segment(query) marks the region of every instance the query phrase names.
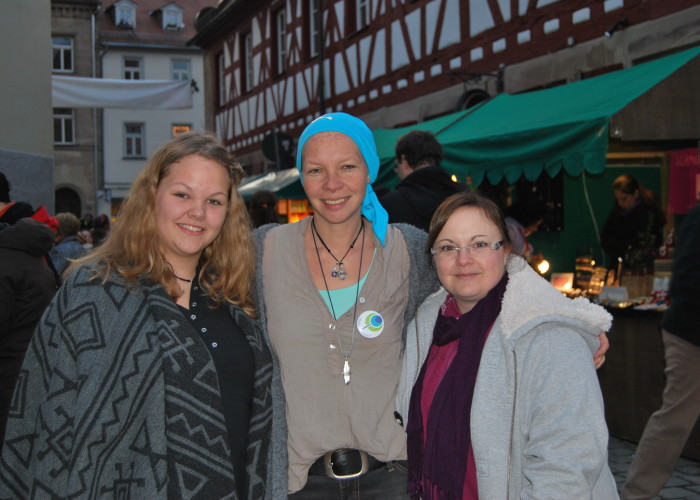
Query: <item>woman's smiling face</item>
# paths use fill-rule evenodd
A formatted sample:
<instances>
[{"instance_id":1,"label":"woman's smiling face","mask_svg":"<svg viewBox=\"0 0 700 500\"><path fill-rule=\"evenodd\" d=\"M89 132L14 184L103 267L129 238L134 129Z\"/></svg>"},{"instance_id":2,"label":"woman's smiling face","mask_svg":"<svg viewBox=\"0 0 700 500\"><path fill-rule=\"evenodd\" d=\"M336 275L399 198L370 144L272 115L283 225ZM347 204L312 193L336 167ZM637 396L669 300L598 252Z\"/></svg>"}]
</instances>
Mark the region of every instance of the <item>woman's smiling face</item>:
<instances>
[{"instance_id":1,"label":"woman's smiling face","mask_svg":"<svg viewBox=\"0 0 700 500\"><path fill-rule=\"evenodd\" d=\"M367 166L358 147L350 137L340 132L322 132L311 136L304 145L301 170L304 189L316 215L332 223L343 222L360 213L366 192L366 186L370 182Z\"/></svg>"},{"instance_id":2,"label":"woman's smiling face","mask_svg":"<svg viewBox=\"0 0 700 500\"><path fill-rule=\"evenodd\" d=\"M231 184L226 168L217 162L199 155L193 154L184 157L179 161L169 166L167 172L160 181L156 191L155 206L155 217L157 234L162 248L168 261L175 266L179 263L187 265L196 264L203 250L213 242L219 234L227 214Z\"/></svg>"},{"instance_id":3,"label":"woman's smiling face","mask_svg":"<svg viewBox=\"0 0 700 500\"><path fill-rule=\"evenodd\" d=\"M458 307L462 313L468 312L498 284L505 273L508 251L502 246L495 250L488 248L476 255L468 249L462 248L457 254L448 252L435 254L434 259L439 279L445 289L455 297ZM483 244L490 246L504 240L499 228L489 219L480 207L464 206L454 211L445 224L433 244L433 249L438 249L442 246L461 247Z\"/></svg>"}]
</instances>

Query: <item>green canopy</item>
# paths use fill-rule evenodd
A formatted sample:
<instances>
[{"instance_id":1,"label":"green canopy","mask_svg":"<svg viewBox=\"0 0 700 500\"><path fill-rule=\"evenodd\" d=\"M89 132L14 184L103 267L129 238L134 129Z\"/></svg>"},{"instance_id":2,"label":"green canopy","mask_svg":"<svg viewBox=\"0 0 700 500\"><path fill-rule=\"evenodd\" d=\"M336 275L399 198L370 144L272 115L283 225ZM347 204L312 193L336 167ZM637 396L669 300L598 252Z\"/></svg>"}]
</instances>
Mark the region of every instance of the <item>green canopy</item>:
<instances>
[{"instance_id":1,"label":"green canopy","mask_svg":"<svg viewBox=\"0 0 700 500\"><path fill-rule=\"evenodd\" d=\"M538 178L544 170L552 177L563 169L574 176L585 170L590 173L601 173L605 168L608 145L609 118L700 54L700 46L666 57L614 72L549 89L513 95L501 94L472 108L400 129L376 129L374 133L381 162L377 183L391 187L398 181L392 171L395 158L394 149L397 139L406 132L415 129L432 131L442 144L445 155L442 165L447 171L462 178L468 174L474 184L479 185L486 176L493 185L505 178L511 184L524 175L529 181Z\"/></svg>"},{"instance_id":2,"label":"green canopy","mask_svg":"<svg viewBox=\"0 0 700 500\"><path fill-rule=\"evenodd\" d=\"M245 178L237 190L245 200L249 200L253 193L260 190L268 190L274 193L277 199L304 199L306 196L300 181L298 170L294 168L277 171L273 171Z\"/></svg>"}]
</instances>

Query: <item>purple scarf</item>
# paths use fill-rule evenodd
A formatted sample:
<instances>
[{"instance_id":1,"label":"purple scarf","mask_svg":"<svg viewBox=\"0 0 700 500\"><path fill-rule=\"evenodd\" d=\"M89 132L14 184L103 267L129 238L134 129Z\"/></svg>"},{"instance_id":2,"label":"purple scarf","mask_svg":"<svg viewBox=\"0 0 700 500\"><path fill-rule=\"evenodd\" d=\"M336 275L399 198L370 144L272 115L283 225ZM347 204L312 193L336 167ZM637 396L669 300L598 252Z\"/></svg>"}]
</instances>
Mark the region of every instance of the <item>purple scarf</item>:
<instances>
[{"instance_id":1,"label":"purple scarf","mask_svg":"<svg viewBox=\"0 0 700 500\"><path fill-rule=\"evenodd\" d=\"M433 344L442 346L460 338L457 353L435 393L427 419L427 432L424 433L421 407L422 389L426 371L427 361L423 365L411 395L407 430L409 475L408 480L408 493L415 499L431 500L436 491L441 499L461 499L464 486L468 454L471 442L470 431L470 414L474 390L481 356L487 335L500 312L501 304L508 280L506 273L499 283L468 312L461 315L458 319L446 316L441 311L436 321L433 336ZM424 492L423 480L435 487Z\"/></svg>"}]
</instances>

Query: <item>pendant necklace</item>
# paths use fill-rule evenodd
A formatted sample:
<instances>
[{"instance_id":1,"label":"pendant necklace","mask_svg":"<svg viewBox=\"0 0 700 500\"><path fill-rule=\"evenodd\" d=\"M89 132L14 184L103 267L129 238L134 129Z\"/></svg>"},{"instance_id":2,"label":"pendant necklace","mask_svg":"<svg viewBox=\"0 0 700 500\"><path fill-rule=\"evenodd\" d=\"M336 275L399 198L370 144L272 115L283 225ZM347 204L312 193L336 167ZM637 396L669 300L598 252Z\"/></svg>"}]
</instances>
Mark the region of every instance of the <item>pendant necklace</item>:
<instances>
[{"instance_id":1,"label":"pendant necklace","mask_svg":"<svg viewBox=\"0 0 700 500\"><path fill-rule=\"evenodd\" d=\"M359 293L365 238L364 225L364 221L362 220L361 228L352 244L350 248L352 248L361 232L363 236L358 274L358 279L356 285L356 295L353 313L351 340L350 351L346 354L343 350L342 341L339 330L337 332L339 350L344 359L343 370L342 374L345 385L350 384L350 371L349 360L352 354L354 347L354 339L356 324L356 316ZM316 240L316 235L321 239L317 232L312 218L312 235L321 273L333 316L337 320L338 319L335 313L333 304L320 257ZM345 277L340 278L345 280Z\"/></svg>"},{"instance_id":2,"label":"pendant necklace","mask_svg":"<svg viewBox=\"0 0 700 500\"><path fill-rule=\"evenodd\" d=\"M174 273L173 273L176 278L184 282L190 283L193 281L190 279L183 278L179 276Z\"/></svg>"},{"instance_id":3,"label":"pendant necklace","mask_svg":"<svg viewBox=\"0 0 700 500\"><path fill-rule=\"evenodd\" d=\"M341 259L336 258L318 232L316 228L314 219L312 219L312 225L313 233L318 236L319 240L334 260L336 260L336 263L331 270L330 273L332 277L336 277L342 280L345 280L347 276L347 272L345 271L343 262L356 243L360 234L364 228L364 224L363 220L356 236L346 252Z\"/></svg>"}]
</instances>

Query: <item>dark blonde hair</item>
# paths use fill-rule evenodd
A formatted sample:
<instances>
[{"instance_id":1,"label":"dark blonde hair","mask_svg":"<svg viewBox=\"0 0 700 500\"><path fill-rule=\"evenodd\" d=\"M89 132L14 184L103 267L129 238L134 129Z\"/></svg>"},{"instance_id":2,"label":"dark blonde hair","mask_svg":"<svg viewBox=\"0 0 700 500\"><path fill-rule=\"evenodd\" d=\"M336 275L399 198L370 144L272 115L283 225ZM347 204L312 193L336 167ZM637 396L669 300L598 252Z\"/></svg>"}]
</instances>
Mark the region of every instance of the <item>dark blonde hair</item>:
<instances>
[{"instance_id":1,"label":"dark blonde hair","mask_svg":"<svg viewBox=\"0 0 700 500\"><path fill-rule=\"evenodd\" d=\"M494 202L487 198L470 191L454 194L443 201L434 214L430 224L428 239L428 252L430 251L440 233L451 216L459 209L463 207L472 207L479 208L490 221L499 229L504 248L510 251L512 244L504 217L501 210Z\"/></svg>"},{"instance_id":2,"label":"dark blonde hair","mask_svg":"<svg viewBox=\"0 0 700 500\"><path fill-rule=\"evenodd\" d=\"M58 227L57 234L65 237L73 235L77 235L80 228L80 221L73 213L67 212L63 212L57 214L55 218L58 222Z\"/></svg>"},{"instance_id":3,"label":"dark blonde hair","mask_svg":"<svg viewBox=\"0 0 700 500\"><path fill-rule=\"evenodd\" d=\"M105 242L85 257L77 261L71 266L71 270L80 264L93 263L97 271L95 278L102 277L106 283L111 272L116 272L129 283L135 283L139 278L146 277L154 282L160 282L174 300L180 295L177 279L161 248L155 221L155 208L156 190L172 165L189 155L196 155L215 161L227 170L230 179L229 206L220 234L202 253L199 264L200 268L199 277L201 288L217 303L227 302L238 305L250 316L255 316L255 311L251 293L255 264L255 252L251 231L251 223L243 200L235 188L242 180L243 170L228 151L213 136L190 132L178 136L168 142L155 152L133 183L128 198L124 201L119 214Z\"/></svg>"}]
</instances>

